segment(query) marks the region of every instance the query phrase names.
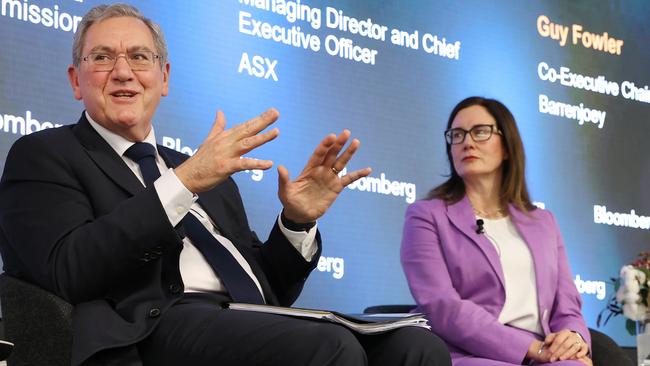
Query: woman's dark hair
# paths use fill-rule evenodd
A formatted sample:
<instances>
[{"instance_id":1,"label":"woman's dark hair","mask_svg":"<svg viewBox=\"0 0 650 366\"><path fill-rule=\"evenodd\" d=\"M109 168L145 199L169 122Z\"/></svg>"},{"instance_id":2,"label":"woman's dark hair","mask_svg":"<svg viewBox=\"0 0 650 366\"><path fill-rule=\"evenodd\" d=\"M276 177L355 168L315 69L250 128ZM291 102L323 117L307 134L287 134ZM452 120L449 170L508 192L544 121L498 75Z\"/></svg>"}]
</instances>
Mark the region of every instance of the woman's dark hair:
<instances>
[{"instance_id":1,"label":"woman's dark hair","mask_svg":"<svg viewBox=\"0 0 650 366\"><path fill-rule=\"evenodd\" d=\"M503 161L503 177L500 196L503 203L511 203L521 210L527 212L536 208L531 202L525 179L525 154L522 141L513 115L504 104L494 99L473 96L463 100L454 107L449 117L446 130L450 128L459 111L475 105L484 107L496 121L498 129L502 132L504 146L508 159ZM449 203L455 203L461 200L465 194L465 184L454 167L451 152L451 145L447 144L446 150L451 173L449 179L429 192L426 199L441 199Z\"/></svg>"}]
</instances>

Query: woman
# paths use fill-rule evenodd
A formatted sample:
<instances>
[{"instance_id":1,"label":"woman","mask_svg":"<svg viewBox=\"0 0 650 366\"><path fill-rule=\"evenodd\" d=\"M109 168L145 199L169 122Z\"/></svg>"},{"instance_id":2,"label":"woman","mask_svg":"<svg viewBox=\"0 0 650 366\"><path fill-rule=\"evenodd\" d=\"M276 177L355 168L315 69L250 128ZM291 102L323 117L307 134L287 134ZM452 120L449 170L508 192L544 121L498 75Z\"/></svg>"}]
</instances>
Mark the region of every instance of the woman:
<instances>
[{"instance_id":1,"label":"woman","mask_svg":"<svg viewBox=\"0 0 650 366\"><path fill-rule=\"evenodd\" d=\"M531 204L525 181L525 159L523 145L513 116L503 104L493 99L470 97L460 102L451 113L445 133L451 178L430 192L428 199L414 203L407 209L401 252L402 264L412 293L418 305L418 311L426 314L434 332L446 341L451 351L454 366L497 366L550 363L555 366L578 366L591 365L589 332L581 315L581 300L573 283L563 242L554 215Z\"/></svg>"}]
</instances>

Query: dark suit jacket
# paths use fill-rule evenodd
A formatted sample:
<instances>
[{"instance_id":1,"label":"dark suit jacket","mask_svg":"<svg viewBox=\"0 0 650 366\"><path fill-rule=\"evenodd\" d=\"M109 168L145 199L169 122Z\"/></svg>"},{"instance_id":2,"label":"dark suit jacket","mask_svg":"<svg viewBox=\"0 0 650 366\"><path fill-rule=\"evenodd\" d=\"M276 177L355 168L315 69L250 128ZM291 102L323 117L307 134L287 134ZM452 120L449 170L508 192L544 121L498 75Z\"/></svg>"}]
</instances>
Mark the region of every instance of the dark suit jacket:
<instances>
[{"instance_id":1,"label":"dark suit jacket","mask_svg":"<svg viewBox=\"0 0 650 366\"><path fill-rule=\"evenodd\" d=\"M73 365L80 364L98 351L132 345L147 337L164 311L182 296L183 284L179 269L179 257L182 247L182 229L171 226L153 186L144 188L137 178L110 146L96 132L83 115L77 124L43 131L22 137L11 147L0 184L0 246L6 273L34 283L60 296L75 305L74 318ZM308 273L313 269L320 254L320 240L318 235L319 251L308 264L275 225L265 245L261 243L250 229L238 189L233 180L229 179L213 189L199 195L199 201L223 235L232 241L250 264L262 287L268 304L289 305L298 297ZM158 150L170 167L176 166L188 157L159 145Z\"/></svg>"}]
</instances>

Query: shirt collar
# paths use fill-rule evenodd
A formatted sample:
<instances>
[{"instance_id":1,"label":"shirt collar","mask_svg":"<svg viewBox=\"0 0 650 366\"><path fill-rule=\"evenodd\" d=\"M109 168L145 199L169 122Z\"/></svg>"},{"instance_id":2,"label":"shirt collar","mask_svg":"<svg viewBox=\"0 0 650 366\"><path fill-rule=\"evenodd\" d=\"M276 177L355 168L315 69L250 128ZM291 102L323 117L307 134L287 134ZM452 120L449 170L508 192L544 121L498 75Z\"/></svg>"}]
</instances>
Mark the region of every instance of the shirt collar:
<instances>
[{"instance_id":1,"label":"shirt collar","mask_svg":"<svg viewBox=\"0 0 650 366\"><path fill-rule=\"evenodd\" d=\"M135 143L109 130L102 126L91 118L86 110L85 114L90 124L96 131L113 149L119 156L123 156L127 149L131 147ZM155 148L157 152L156 140L153 125L150 132L146 137L143 142L149 143Z\"/></svg>"}]
</instances>

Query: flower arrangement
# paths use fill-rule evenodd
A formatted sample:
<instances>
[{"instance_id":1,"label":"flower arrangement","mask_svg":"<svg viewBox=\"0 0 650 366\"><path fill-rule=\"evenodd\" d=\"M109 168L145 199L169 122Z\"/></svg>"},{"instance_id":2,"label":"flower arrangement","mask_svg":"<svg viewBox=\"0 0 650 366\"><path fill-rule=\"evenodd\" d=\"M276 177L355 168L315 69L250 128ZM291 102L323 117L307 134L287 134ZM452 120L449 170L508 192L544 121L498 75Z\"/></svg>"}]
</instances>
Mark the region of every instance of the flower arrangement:
<instances>
[{"instance_id":1,"label":"flower arrangement","mask_svg":"<svg viewBox=\"0 0 650 366\"><path fill-rule=\"evenodd\" d=\"M597 318L597 326L600 326L601 320L604 326L612 317L622 314L627 318L626 325L627 331L632 335L636 334L636 322L645 323L650 322L650 252L644 252L639 255L639 258L630 264L622 267L618 278L612 278L615 289L615 294L610 299L605 309L600 312ZM608 312L609 313L603 322L603 313Z\"/></svg>"}]
</instances>

